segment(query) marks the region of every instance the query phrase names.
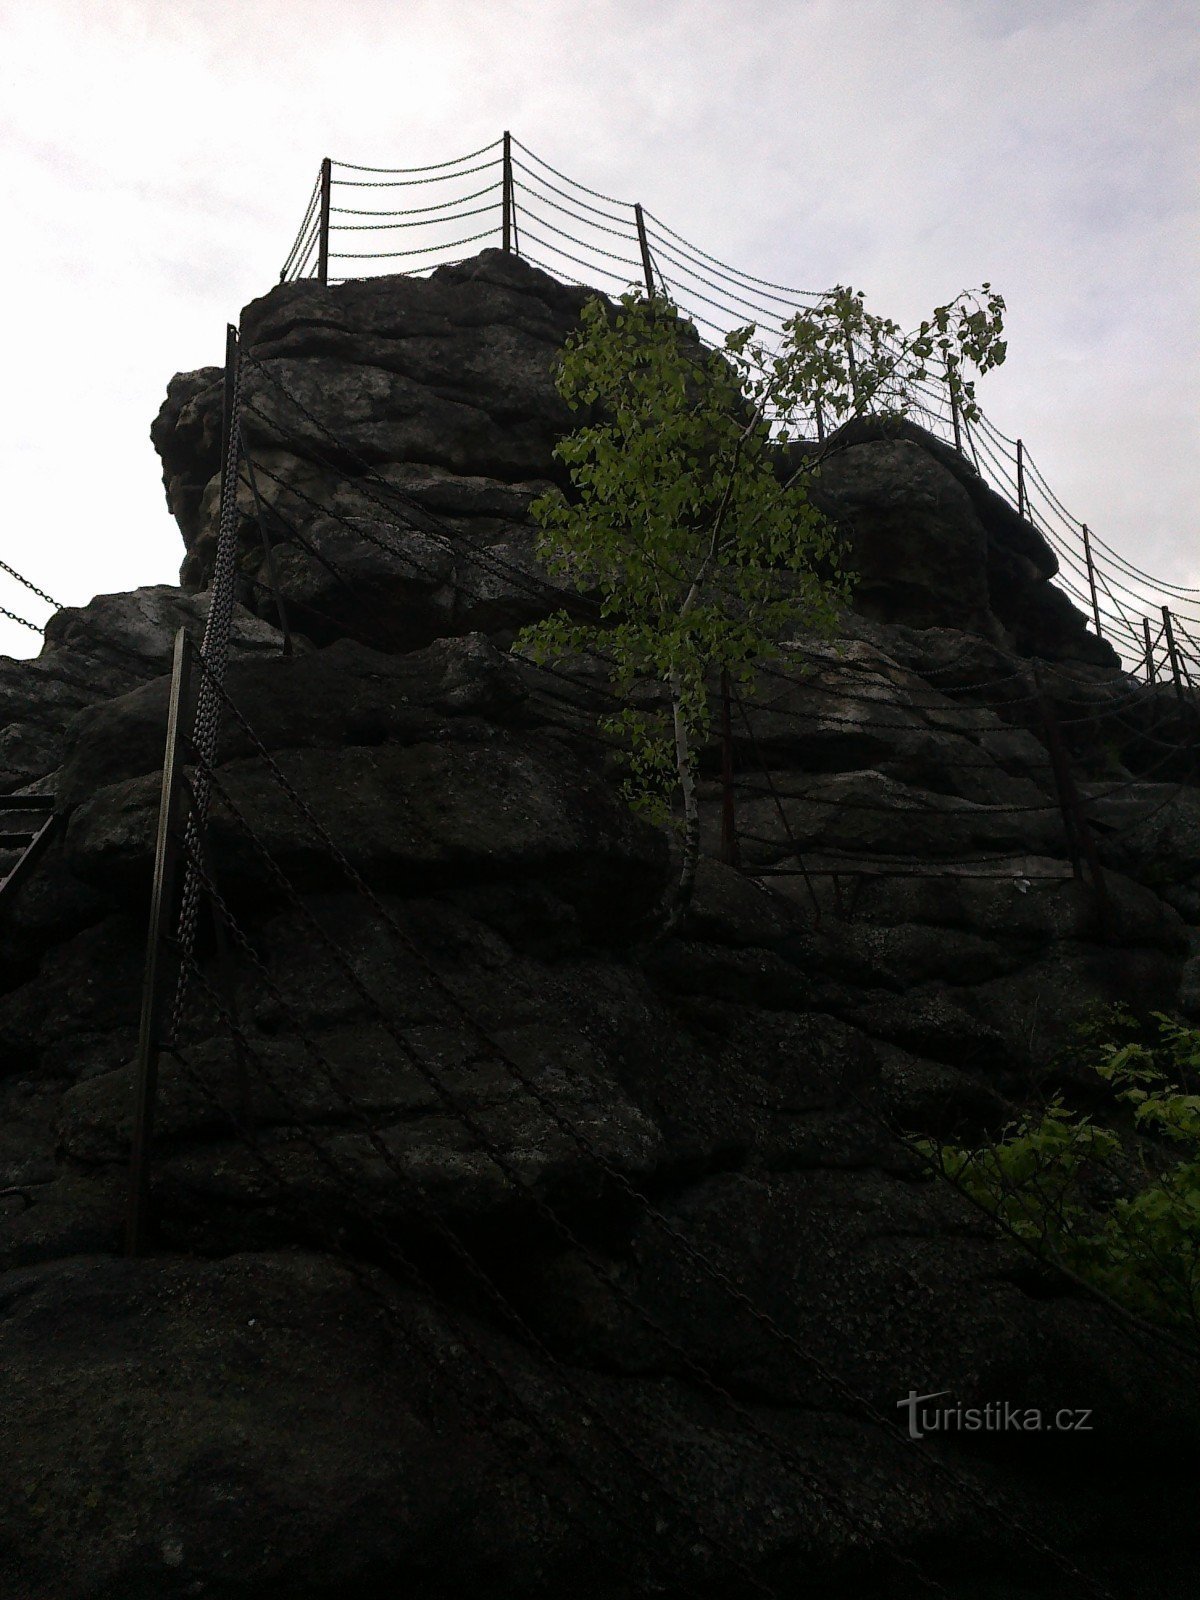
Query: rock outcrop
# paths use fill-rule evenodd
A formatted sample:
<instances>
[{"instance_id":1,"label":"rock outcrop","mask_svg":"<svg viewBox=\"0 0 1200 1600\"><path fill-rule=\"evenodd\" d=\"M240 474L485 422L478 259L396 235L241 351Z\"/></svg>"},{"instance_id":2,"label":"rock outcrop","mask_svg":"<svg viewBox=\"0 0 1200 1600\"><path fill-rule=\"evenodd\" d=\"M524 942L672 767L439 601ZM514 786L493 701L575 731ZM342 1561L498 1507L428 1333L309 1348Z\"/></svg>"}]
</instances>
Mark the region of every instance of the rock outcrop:
<instances>
[{"instance_id":1,"label":"rock outcrop","mask_svg":"<svg viewBox=\"0 0 1200 1600\"><path fill-rule=\"evenodd\" d=\"M516 627L564 598L535 560L528 501L559 476L551 447L570 422L552 390L553 361L587 294L493 251L428 279L282 285L245 310L247 425L274 558L268 565L250 488L239 499L242 586L223 726L207 864L244 938L217 943L205 922L175 1051L161 1061L154 1168L155 1253L133 1261L120 1254L136 1042L174 627L202 628L214 543L222 385L214 368L174 378L153 431L185 547L182 588L103 598L54 620L37 662L3 664L5 788L55 792L61 832L37 871L0 913L0 1589L23 1600L340 1595L526 1595L911 1594L928 1578L954 1597L1192 1594L1199 1389L1157 1338L1050 1273L921 1168L900 1132L967 1138L999 1129L1035 1088L1083 1092L1055 1055L1092 1002L1200 1013L1200 862L1194 708L1129 678L1054 584L1054 554L952 451L912 425L855 424L824 464L813 494L844 529L863 581L833 644L793 630L734 733L740 869L719 861L720 750L702 753L706 854L692 911L676 937L649 947L637 935L672 870L670 841L627 810L596 723L606 691L596 662L547 673L507 651ZM959 1405L1090 1409L1089 1432L897 1436L905 1395L946 1390ZM1103 868L1103 891L1072 867L1033 667L1065 744ZM272 572L298 639L282 656Z\"/></svg>"}]
</instances>

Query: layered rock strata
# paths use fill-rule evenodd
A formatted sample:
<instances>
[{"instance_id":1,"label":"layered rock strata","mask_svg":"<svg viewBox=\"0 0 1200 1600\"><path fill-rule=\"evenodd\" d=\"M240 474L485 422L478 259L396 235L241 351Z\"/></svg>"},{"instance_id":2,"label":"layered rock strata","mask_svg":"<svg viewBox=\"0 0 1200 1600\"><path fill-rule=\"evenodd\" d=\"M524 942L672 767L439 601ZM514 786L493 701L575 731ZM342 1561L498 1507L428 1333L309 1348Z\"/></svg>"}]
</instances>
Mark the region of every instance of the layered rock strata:
<instances>
[{"instance_id":1,"label":"layered rock strata","mask_svg":"<svg viewBox=\"0 0 1200 1600\"><path fill-rule=\"evenodd\" d=\"M585 295L488 251L429 280L280 286L243 315L246 348L304 404L308 421L251 369L249 431L296 651L283 657L252 496L241 501L242 600L228 690L257 736L226 722L210 829L211 871L248 939L224 959L205 928L177 1056L162 1062L155 1164L156 1253L134 1261L120 1255L133 1071L173 626L202 619L213 548L220 400L215 368L174 378L153 432L186 548L182 589L108 598L55 620L38 662L5 665L7 791L40 784L58 796L61 836L0 922L0 1311L0 1584L27 1599L287 1594L702 1596L742 1589L883 1597L916 1591L915 1566L961 1600L1105 1592L1160 1599L1191 1594L1198 1398L1174 1351L1045 1270L921 1168L894 1130L967 1138L998 1129L1034 1091L1086 1092L1054 1054L1090 1002L1196 1010L1200 859L1192 709L1129 679L1054 585L1054 555L959 459L918 429L861 425L824 467L815 493L848 534L863 581L836 642L788 637L735 741L741 870L717 861L720 750L703 752L707 845L694 908L678 936L648 950L635 935L672 871L669 840L629 813L596 726L605 684L594 662L551 676L507 652L515 627L561 599L534 558L528 499L558 477L551 446L570 421L552 391L553 362ZM906 1394L948 1390L959 1404L1091 1409L1089 1433L900 1438L888 1427ZM1039 666L1102 860L1105 897L1072 867L1032 669ZM278 785L279 769L372 892L364 898ZM284 894L244 821L295 885Z\"/></svg>"}]
</instances>

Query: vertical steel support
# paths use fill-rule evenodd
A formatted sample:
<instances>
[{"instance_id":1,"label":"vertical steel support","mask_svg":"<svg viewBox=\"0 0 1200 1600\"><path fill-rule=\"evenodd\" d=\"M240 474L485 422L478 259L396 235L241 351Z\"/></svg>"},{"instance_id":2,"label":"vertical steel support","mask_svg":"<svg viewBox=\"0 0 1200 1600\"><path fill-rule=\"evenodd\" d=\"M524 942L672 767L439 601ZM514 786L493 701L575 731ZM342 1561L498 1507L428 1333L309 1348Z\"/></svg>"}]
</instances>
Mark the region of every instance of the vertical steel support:
<instances>
[{"instance_id":1,"label":"vertical steel support","mask_svg":"<svg viewBox=\"0 0 1200 1600\"><path fill-rule=\"evenodd\" d=\"M1094 567L1090 546L1090 534L1087 525L1082 525L1084 548L1092 606L1097 636L1103 639L1097 596Z\"/></svg>"},{"instance_id":2,"label":"vertical steel support","mask_svg":"<svg viewBox=\"0 0 1200 1600\"><path fill-rule=\"evenodd\" d=\"M231 451L238 354L238 330L233 324L227 324L222 409L220 489L222 505L225 498Z\"/></svg>"},{"instance_id":3,"label":"vertical steel support","mask_svg":"<svg viewBox=\"0 0 1200 1600\"><path fill-rule=\"evenodd\" d=\"M1152 644L1150 634L1150 626L1148 618L1143 616L1143 629L1145 648L1145 662L1147 683L1152 683L1156 682L1156 676Z\"/></svg>"},{"instance_id":4,"label":"vertical steel support","mask_svg":"<svg viewBox=\"0 0 1200 1600\"><path fill-rule=\"evenodd\" d=\"M1023 440L1017 439L1017 477L1018 511L1021 516L1025 516L1027 504L1025 485Z\"/></svg>"},{"instance_id":5,"label":"vertical steel support","mask_svg":"<svg viewBox=\"0 0 1200 1600\"><path fill-rule=\"evenodd\" d=\"M820 400L818 397L815 404L815 414L817 433L817 440L819 444L824 444L826 435L823 408Z\"/></svg>"},{"instance_id":6,"label":"vertical steel support","mask_svg":"<svg viewBox=\"0 0 1200 1600\"><path fill-rule=\"evenodd\" d=\"M954 357L947 353L946 360L946 372L950 403L955 449L962 455L962 441L956 378L954 370Z\"/></svg>"},{"instance_id":7,"label":"vertical steel support","mask_svg":"<svg viewBox=\"0 0 1200 1600\"><path fill-rule=\"evenodd\" d=\"M153 883L150 909L136 1073L133 1131L127 1204L125 1244L126 1254L134 1256L144 1253L148 1235L149 1163L161 1033L165 1008L174 991L168 980L170 963L166 943L178 897L180 844L186 795L182 780L185 741L193 703L191 645L183 628L176 634Z\"/></svg>"},{"instance_id":8,"label":"vertical steel support","mask_svg":"<svg viewBox=\"0 0 1200 1600\"><path fill-rule=\"evenodd\" d=\"M852 341L849 331L845 330L844 336L848 365L848 371L855 413L857 413L858 403L858 388L856 360Z\"/></svg>"},{"instance_id":9,"label":"vertical steel support","mask_svg":"<svg viewBox=\"0 0 1200 1600\"><path fill-rule=\"evenodd\" d=\"M636 225L647 297L650 301L654 299L653 271L644 221L643 209L640 203L635 203L634 208Z\"/></svg>"},{"instance_id":10,"label":"vertical steel support","mask_svg":"<svg viewBox=\"0 0 1200 1600\"><path fill-rule=\"evenodd\" d=\"M322 162L320 182L321 188L318 257L318 281L323 285L327 285L328 279L329 242L331 192L331 158L324 158Z\"/></svg>"},{"instance_id":11,"label":"vertical steel support","mask_svg":"<svg viewBox=\"0 0 1200 1600\"><path fill-rule=\"evenodd\" d=\"M1171 615L1168 606L1162 605L1162 612L1164 629L1177 697L1182 701L1184 694L1178 653L1174 637Z\"/></svg>"},{"instance_id":12,"label":"vertical steel support","mask_svg":"<svg viewBox=\"0 0 1200 1600\"><path fill-rule=\"evenodd\" d=\"M737 867L740 863L736 829L734 787L733 745L731 715L731 690L729 672L723 669L721 675L722 797L721 858L726 864Z\"/></svg>"},{"instance_id":13,"label":"vertical steel support","mask_svg":"<svg viewBox=\"0 0 1200 1600\"><path fill-rule=\"evenodd\" d=\"M282 654L290 657L293 653L293 644L285 604L280 586L271 542L267 530L266 506L261 496L253 463L247 447L244 425L239 418L239 437L242 456L245 462L264 551L265 568L272 593L283 639Z\"/></svg>"},{"instance_id":14,"label":"vertical steel support","mask_svg":"<svg viewBox=\"0 0 1200 1600\"><path fill-rule=\"evenodd\" d=\"M513 208L513 197L511 151L511 140L509 131L505 130L503 136L502 181L502 248L505 253L511 253L512 243Z\"/></svg>"},{"instance_id":15,"label":"vertical steel support","mask_svg":"<svg viewBox=\"0 0 1200 1600\"><path fill-rule=\"evenodd\" d=\"M1097 896L1102 934L1109 938L1111 926L1110 908L1103 871L1073 778L1056 719L1045 696L1040 671L1036 665L1033 670L1039 709L1046 737L1075 878L1082 882L1081 854L1086 861Z\"/></svg>"}]
</instances>

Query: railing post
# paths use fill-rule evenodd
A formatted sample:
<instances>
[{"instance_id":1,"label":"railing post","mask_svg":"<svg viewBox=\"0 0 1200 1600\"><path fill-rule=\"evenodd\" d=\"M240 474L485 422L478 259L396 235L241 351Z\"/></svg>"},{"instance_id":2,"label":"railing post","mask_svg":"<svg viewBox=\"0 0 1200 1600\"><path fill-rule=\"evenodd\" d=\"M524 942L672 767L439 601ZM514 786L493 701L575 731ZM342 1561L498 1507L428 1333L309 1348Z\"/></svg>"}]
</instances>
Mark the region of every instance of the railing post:
<instances>
[{"instance_id":1,"label":"railing post","mask_svg":"<svg viewBox=\"0 0 1200 1600\"><path fill-rule=\"evenodd\" d=\"M166 944L170 922L178 900L180 840L186 791L182 781L187 724L193 707L191 646L183 627L176 634L145 967L135 1084L135 1097L126 1220L125 1250L131 1257L144 1253L148 1234L149 1164L162 1023L170 989L165 977L169 963Z\"/></svg>"},{"instance_id":2,"label":"railing post","mask_svg":"<svg viewBox=\"0 0 1200 1600\"><path fill-rule=\"evenodd\" d=\"M640 203L635 203L634 208L636 225L647 295L648 300L654 300L654 293L653 272L644 222L643 209Z\"/></svg>"},{"instance_id":3,"label":"railing post","mask_svg":"<svg viewBox=\"0 0 1200 1600\"><path fill-rule=\"evenodd\" d=\"M1184 694L1178 652L1175 642L1170 611L1167 606L1163 605L1162 610L1164 629L1177 697L1182 701Z\"/></svg>"},{"instance_id":4,"label":"railing post","mask_svg":"<svg viewBox=\"0 0 1200 1600\"><path fill-rule=\"evenodd\" d=\"M502 248L505 253L511 253L512 244L513 200L511 154L511 141L509 131L504 130L503 137L502 180Z\"/></svg>"},{"instance_id":5,"label":"railing post","mask_svg":"<svg viewBox=\"0 0 1200 1600\"><path fill-rule=\"evenodd\" d=\"M1147 682L1153 684L1156 680L1156 676L1152 644L1150 634L1150 626L1148 618L1143 616L1143 628L1145 647L1145 661Z\"/></svg>"},{"instance_id":6,"label":"railing post","mask_svg":"<svg viewBox=\"0 0 1200 1600\"><path fill-rule=\"evenodd\" d=\"M1071 772L1055 716L1045 696L1039 668L1035 664L1033 671L1038 704L1052 766L1075 879L1082 881L1081 855L1085 857L1097 895L1102 933L1107 940L1111 930L1111 914L1104 874Z\"/></svg>"},{"instance_id":7,"label":"railing post","mask_svg":"<svg viewBox=\"0 0 1200 1600\"><path fill-rule=\"evenodd\" d=\"M1017 439L1017 477L1018 511L1021 516L1025 516L1027 505L1025 485L1024 460L1023 440Z\"/></svg>"},{"instance_id":8,"label":"railing post","mask_svg":"<svg viewBox=\"0 0 1200 1600\"><path fill-rule=\"evenodd\" d=\"M321 189L318 258L318 280L324 287L328 281L329 239L331 192L331 158L324 158L321 167Z\"/></svg>"},{"instance_id":9,"label":"railing post","mask_svg":"<svg viewBox=\"0 0 1200 1600\"><path fill-rule=\"evenodd\" d=\"M856 360L851 336L847 328L844 332L844 339L847 355L849 377L855 413L857 412L858 402L858 390Z\"/></svg>"},{"instance_id":10,"label":"railing post","mask_svg":"<svg viewBox=\"0 0 1200 1600\"><path fill-rule=\"evenodd\" d=\"M1098 605L1093 561L1090 546L1090 536L1087 524L1082 524L1085 557L1094 618L1097 636L1103 638Z\"/></svg>"},{"instance_id":11,"label":"railing post","mask_svg":"<svg viewBox=\"0 0 1200 1600\"><path fill-rule=\"evenodd\" d=\"M740 864L735 817L733 751L731 716L731 691L729 673L723 668L721 676L722 793L721 861L735 867Z\"/></svg>"},{"instance_id":12,"label":"railing post","mask_svg":"<svg viewBox=\"0 0 1200 1600\"><path fill-rule=\"evenodd\" d=\"M946 369L951 411L951 415L955 448L961 455L962 447L961 427L956 384L954 370L954 357L948 353L946 357Z\"/></svg>"},{"instance_id":13,"label":"railing post","mask_svg":"<svg viewBox=\"0 0 1200 1600\"><path fill-rule=\"evenodd\" d=\"M274 600L283 640L282 655L290 657L293 653L293 645L286 608L280 585L272 546L267 530L266 507L260 492L254 467L247 445L244 426L239 418L239 438L241 455L245 463L263 547L266 572Z\"/></svg>"},{"instance_id":14,"label":"railing post","mask_svg":"<svg viewBox=\"0 0 1200 1600\"><path fill-rule=\"evenodd\" d=\"M233 438L233 416L235 401L238 358L238 329L232 324L227 324L222 405L220 488L220 504L224 504Z\"/></svg>"}]
</instances>

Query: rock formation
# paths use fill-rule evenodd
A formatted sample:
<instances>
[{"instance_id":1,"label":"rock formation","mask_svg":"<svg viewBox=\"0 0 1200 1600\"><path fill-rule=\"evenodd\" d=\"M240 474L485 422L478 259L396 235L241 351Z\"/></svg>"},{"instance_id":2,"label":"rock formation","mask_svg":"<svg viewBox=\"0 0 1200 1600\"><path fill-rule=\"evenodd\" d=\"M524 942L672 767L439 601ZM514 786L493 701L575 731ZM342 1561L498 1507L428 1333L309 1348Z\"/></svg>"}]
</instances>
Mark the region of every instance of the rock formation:
<instances>
[{"instance_id":1,"label":"rock formation","mask_svg":"<svg viewBox=\"0 0 1200 1600\"><path fill-rule=\"evenodd\" d=\"M218 498L221 372L176 376L152 431L186 549L181 587L106 597L55 618L36 662L1 662L0 792L54 791L59 840L0 918L0 1535L0 1591L23 1600L476 1595L911 1595L927 1577L961 1600L1096 1594L1178 1598L1194 1593L1197 1386L1176 1352L1048 1272L921 1168L893 1130L968 1137L999 1129L1035 1088L1083 1092L1053 1064L1071 1023L1095 1000L1199 1012L1200 816L1193 709L1131 679L1057 588L1051 550L954 452L912 425L854 424L822 468L813 496L846 532L862 582L837 642L787 638L735 739L741 870L718 861L719 750L703 756L709 830L695 905L679 935L647 952L631 936L670 872L668 841L626 809L594 725L605 691L597 666L548 675L507 651L519 625L564 600L535 560L528 502L558 475L551 447L571 421L552 390L553 361L587 294L489 250L427 279L281 285L244 311L245 415L271 560L248 484L239 493L240 600L227 687L246 724L225 720L208 845L212 873L247 940L222 954L206 928L175 1057L162 1060L154 1167L156 1250L136 1260L120 1254L131 1092L174 627L203 627ZM896 1437L903 1397L943 1389L963 1405L1091 1408L1089 1433ZM1103 864L1104 894L1073 870L1032 671L1037 665ZM354 882L277 783L280 773L322 822ZM243 818L296 887L285 893ZM282 655L276 589L297 641Z\"/></svg>"}]
</instances>

